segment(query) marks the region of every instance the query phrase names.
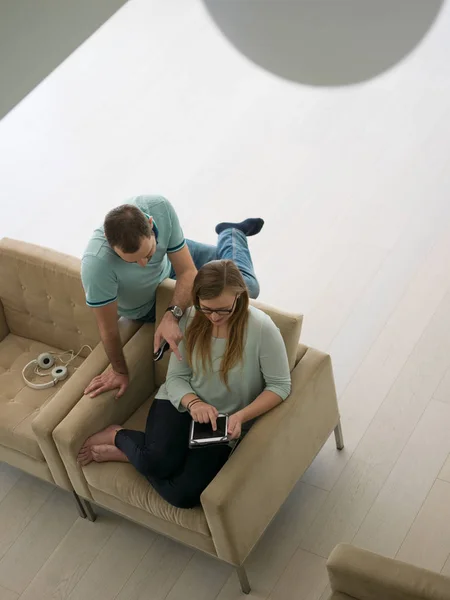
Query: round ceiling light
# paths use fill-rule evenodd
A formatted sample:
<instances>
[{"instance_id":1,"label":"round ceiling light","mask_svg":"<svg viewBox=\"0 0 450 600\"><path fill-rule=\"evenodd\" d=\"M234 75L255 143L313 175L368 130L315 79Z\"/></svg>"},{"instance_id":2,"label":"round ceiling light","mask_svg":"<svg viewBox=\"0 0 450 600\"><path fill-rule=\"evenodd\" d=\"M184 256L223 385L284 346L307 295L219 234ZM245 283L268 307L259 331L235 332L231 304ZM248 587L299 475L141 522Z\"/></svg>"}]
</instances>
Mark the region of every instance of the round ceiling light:
<instances>
[{"instance_id":1,"label":"round ceiling light","mask_svg":"<svg viewBox=\"0 0 450 600\"><path fill-rule=\"evenodd\" d=\"M445 0L203 0L211 17L226 38L246 57L264 69L283 78L303 84L318 86L341 86L359 83L374 78L399 63L420 43L434 22Z\"/></svg>"}]
</instances>

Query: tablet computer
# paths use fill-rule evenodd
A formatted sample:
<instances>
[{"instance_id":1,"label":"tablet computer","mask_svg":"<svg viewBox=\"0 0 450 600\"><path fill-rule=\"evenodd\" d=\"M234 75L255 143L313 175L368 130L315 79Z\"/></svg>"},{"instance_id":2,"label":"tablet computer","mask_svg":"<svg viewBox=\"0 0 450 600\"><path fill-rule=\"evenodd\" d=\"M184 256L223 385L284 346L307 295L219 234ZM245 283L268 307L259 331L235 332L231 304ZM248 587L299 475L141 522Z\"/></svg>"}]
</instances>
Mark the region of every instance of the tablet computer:
<instances>
[{"instance_id":1,"label":"tablet computer","mask_svg":"<svg viewBox=\"0 0 450 600\"><path fill-rule=\"evenodd\" d=\"M190 448L214 444L225 444L229 442L227 431L228 425L228 416L220 413L217 418L217 430L213 431L211 423L199 423L192 420L190 429L189 444Z\"/></svg>"}]
</instances>

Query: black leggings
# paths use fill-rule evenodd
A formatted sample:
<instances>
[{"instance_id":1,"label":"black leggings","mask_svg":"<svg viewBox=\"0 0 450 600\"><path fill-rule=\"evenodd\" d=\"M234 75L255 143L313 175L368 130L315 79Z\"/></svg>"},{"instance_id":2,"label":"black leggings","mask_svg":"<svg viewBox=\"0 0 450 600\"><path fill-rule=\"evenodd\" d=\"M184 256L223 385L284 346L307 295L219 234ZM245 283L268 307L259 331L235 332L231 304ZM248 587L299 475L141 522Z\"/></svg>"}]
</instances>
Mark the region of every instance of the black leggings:
<instances>
[{"instance_id":1,"label":"black leggings","mask_svg":"<svg viewBox=\"0 0 450 600\"><path fill-rule=\"evenodd\" d=\"M231 448L225 445L212 445L201 448L189 449L189 433L191 418L188 412L180 412L167 400L154 399L148 415L145 432L123 429L116 434L115 444L127 457L130 462L141 474L145 476L157 492L169 503L180 508L192 508L200 503L200 495L213 479L228 459Z\"/></svg>"}]
</instances>

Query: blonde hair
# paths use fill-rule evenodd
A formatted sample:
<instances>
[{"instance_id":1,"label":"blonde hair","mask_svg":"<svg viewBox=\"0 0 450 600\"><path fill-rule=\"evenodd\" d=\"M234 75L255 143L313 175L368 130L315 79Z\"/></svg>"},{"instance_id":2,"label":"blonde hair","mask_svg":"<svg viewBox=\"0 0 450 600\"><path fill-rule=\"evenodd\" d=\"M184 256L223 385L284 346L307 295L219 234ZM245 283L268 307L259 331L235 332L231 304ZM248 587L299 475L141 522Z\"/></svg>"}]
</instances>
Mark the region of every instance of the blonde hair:
<instances>
[{"instance_id":1,"label":"blonde hair","mask_svg":"<svg viewBox=\"0 0 450 600\"><path fill-rule=\"evenodd\" d=\"M226 349L221 365L220 377L224 384L228 387L228 374L231 369L242 361L248 318L249 297L246 285L240 271L232 260L221 260L208 263L199 270L193 285L192 298L194 306L198 306L201 300L209 300L219 297L226 289L237 295L235 309L229 320L229 332ZM193 356L199 357L203 370L212 369L211 344L213 325L201 312L197 311L186 331L185 344L187 355L187 360L192 368Z\"/></svg>"}]
</instances>

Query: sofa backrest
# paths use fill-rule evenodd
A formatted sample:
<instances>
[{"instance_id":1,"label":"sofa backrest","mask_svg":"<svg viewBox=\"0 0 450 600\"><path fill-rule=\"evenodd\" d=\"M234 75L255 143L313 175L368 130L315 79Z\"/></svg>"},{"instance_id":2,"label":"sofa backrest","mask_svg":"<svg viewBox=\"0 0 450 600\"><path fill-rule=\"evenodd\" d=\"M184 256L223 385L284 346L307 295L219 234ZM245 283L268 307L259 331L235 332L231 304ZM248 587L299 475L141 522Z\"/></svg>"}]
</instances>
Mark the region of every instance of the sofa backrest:
<instances>
[{"instance_id":1,"label":"sofa backrest","mask_svg":"<svg viewBox=\"0 0 450 600\"><path fill-rule=\"evenodd\" d=\"M85 343L94 347L100 340L94 315L86 303L80 275L80 261L76 258L42 247L15 240L5 238L0 241L0 299L2 303L7 324L11 333L64 349L72 349L77 352ZM86 348L80 355L87 356L89 352Z\"/></svg>"},{"instance_id":2,"label":"sofa backrest","mask_svg":"<svg viewBox=\"0 0 450 600\"><path fill-rule=\"evenodd\" d=\"M288 313L268 306L256 301L251 300L251 304L267 313L278 327L280 331L286 346L291 371L295 365L302 323L302 316ZM170 280L165 280L159 287L157 291L156 306L156 327L160 322L166 309L169 305L174 291L175 283ZM155 364L155 382L157 386L161 385L164 381L166 376L169 358L167 354L162 360Z\"/></svg>"}]
</instances>

